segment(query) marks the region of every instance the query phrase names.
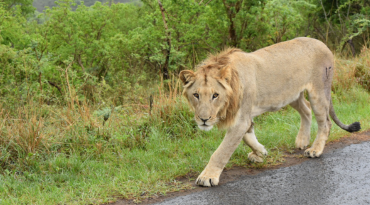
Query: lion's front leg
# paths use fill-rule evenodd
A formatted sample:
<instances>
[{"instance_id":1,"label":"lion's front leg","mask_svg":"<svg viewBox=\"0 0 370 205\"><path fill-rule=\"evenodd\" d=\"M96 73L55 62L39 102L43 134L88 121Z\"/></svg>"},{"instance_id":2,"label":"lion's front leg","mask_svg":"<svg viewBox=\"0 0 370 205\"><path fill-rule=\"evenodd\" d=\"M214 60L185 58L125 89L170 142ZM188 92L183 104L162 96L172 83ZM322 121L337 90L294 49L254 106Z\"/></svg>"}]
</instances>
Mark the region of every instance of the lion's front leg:
<instances>
[{"instance_id":1,"label":"lion's front leg","mask_svg":"<svg viewBox=\"0 0 370 205\"><path fill-rule=\"evenodd\" d=\"M219 167L221 163L217 162L217 160L212 160L213 154L211 158L211 159L207 166L206 167L197 178L196 183L197 185L209 187L218 185L219 181L219 178L223 170L223 168Z\"/></svg>"},{"instance_id":2,"label":"lion's front leg","mask_svg":"<svg viewBox=\"0 0 370 205\"><path fill-rule=\"evenodd\" d=\"M250 126L250 123L243 123L241 126L239 122L239 123L228 130L225 137L222 142L218 148L213 154L209 162L206 167L199 176L196 181L196 184L202 186L214 186L218 185L220 176L225 166L233 153L238 146L242 139L245 133Z\"/></svg>"},{"instance_id":3,"label":"lion's front leg","mask_svg":"<svg viewBox=\"0 0 370 205\"><path fill-rule=\"evenodd\" d=\"M249 129L245 134L243 138L243 140L252 150L253 151L248 154L248 159L252 161L253 162L259 162L259 163L263 162L263 159L268 153L264 146L258 142L258 141L255 135L253 125L254 125L253 121L252 124Z\"/></svg>"}]
</instances>

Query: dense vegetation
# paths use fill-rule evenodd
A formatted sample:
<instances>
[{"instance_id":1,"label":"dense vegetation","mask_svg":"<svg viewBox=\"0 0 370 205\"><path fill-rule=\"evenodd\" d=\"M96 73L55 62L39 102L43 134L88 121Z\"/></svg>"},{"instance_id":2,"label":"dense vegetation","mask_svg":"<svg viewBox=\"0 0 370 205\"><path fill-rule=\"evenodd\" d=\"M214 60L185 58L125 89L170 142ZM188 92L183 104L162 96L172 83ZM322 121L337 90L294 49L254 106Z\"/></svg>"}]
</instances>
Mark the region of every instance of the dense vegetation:
<instances>
[{"instance_id":1,"label":"dense vegetation","mask_svg":"<svg viewBox=\"0 0 370 205\"><path fill-rule=\"evenodd\" d=\"M333 96L338 115L348 123L359 119L365 129L369 128L370 54L370 2L365 0L221 0L153 0L133 1L124 4L119 1L85 1L61 0L56 2L36 0L0 0L0 203L51 204L82 204L108 202L118 197L139 199L188 187L173 180L178 176L195 176L204 166L222 138L224 132L214 130L209 133L198 131L194 125L191 112L180 95L181 91L177 76L180 70L193 68L209 54L217 52L228 46L238 47L246 51L251 51L299 36L309 36L325 42L336 54L336 73L333 88ZM246 158L249 148L242 146L237 150L228 166L237 165L258 167L278 163L281 158L281 150L292 150L300 116L289 108L277 113L263 115L256 120L257 137L272 152L262 165L251 164ZM333 126L332 139L344 136L343 132ZM40 12L45 5L50 7Z\"/></svg>"},{"instance_id":2,"label":"dense vegetation","mask_svg":"<svg viewBox=\"0 0 370 205\"><path fill-rule=\"evenodd\" d=\"M0 89L0 96L9 103L20 105L25 103L29 96L41 98L49 103L57 103L66 102L65 95L67 93L65 81L66 73L73 79L70 83L75 87L80 100L87 98L95 103L100 100L110 101L113 97L118 105L126 101L125 94L132 92L135 85L141 85L149 79L159 79L161 72L164 79L168 79L173 74L184 68L192 68L202 60L210 52L216 52L227 46L234 46L250 51L299 36L310 36L321 40L340 53L345 53L347 49L354 54L369 43L370 12L369 1L335 1L333 5L331 1L321 1L317 4L310 0L291 1L287 0L255 1L164 1L159 4L155 1L142 1L143 5L127 4L113 4L97 2L89 8L81 1L74 12L71 8L76 4L71 0L55 2L59 5L34 17L30 0L19 0L17 5L14 1L6 0L1 7L1 31L0 35L1 49L0 57L3 70L0 81L4 85Z\"/></svg>"},{"instance_id":3,"label":"dense vegetation","mask_svg":"<svg viewBox=\"0 0 370 205\"><path fill-rule=\"evenodd\" d=\"M56 1L54 0L35 0L33 1L33 5L37 10L37 11L41 12L47 7L51 8L57 6ZM124 3L133 2L135 1L125 0L85 0L84 2L83 0L83 4L87 6L91 6L93 5L98 1L102 3L106 3L109 5L119 3ZM75 9L78 4L79 6L82 2L81 0L76 0L76 6L71 8ZM136 2L138 2L137 0Z\"/></svg>"}]
</instances>

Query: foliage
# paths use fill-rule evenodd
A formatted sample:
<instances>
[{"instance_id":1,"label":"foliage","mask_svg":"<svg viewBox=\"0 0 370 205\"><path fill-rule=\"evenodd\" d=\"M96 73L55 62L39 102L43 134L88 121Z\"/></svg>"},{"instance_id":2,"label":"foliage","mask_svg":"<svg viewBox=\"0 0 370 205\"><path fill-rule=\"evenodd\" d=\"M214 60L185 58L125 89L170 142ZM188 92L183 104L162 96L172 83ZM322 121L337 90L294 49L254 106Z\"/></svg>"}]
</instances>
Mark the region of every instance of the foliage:
<instances>
[{"instance_id":1,"label":"foliage","mask_svg":"<svg viewBox=\"0 0 370 205\"><path fill-rule=\"evenodd\" d=\"M98 1L104 4L105 3L109 5L114 4L121 3L125 3L132 2L134 1L126 0L83 0L85 1L80 0L76 0L76 4L78 5L83 4L87 6L91 6L98 2ZM54 0L33 0L33 5L37 10L38 12L42 12L46 7L51 8L57 6L56 1ZM76 7L74 6L73 8L75 9Z\"/></svg>"},{"instance_id":2,"label":"foliage","mask_svg":"<svg viewBox=\"0 0 370 205\"><path fill-rule=\"evenodd\" d=\"M3 90L0 98L22 103L25 98L25 93L29 96L36 96L38 101L50 103L67 103L67 75L80 101L86 99L93 102L105 102L113 100L119 104L129 99L133 88L145 85L149 79L159 80L165 68L175 74L182 69L194 67L211 52L217 52L228 46L237 46L247 51L251 51L299 36L306 35L321 38L320 27L325 27L326 22L315 15L323 10L321 5L308 0L290 1L284 0L244 1L218 0L212 1L164 0L160 2L164 9L163 17L156 0L143 0L142 5L114 3L110 4L97 1L91 6L91 2L60 0L52 7L47 9L26 21L19 6L9 10L2 8L0 40L4 50L11 50L15 52L14 60L3 60L6 69L2 78L8 80L7 88ZM366 2L352 1L339 1L337 8L337 15L327 15L331 28L336 29L336 23L346 25L337 42L346 45L349 39L368 34L368 9ZM354 4L362 6L356 14L349 12L347 20L334 21L347 9L356 10ZM323 1L323 8L327 9L328 1ZM311 30L312 25L319 30ZM25 63L21 64L20 55ZM167 27L163 24L165 19Z\"/></svg>"},{"instance_id":3,"label":"foliage","mask_svg":"<svg viewBox=\"0 0 370 205\"><path fill-rule=\"evenodd\" d=\"M24 27L25 22L26 24L26 19L22 16L22 12L21 7L17 6L11 10L7 10L4 4L0 4L0 45L3 44L9 46L14 47L18 49L22 48L29 43L30 39L28 33L27 35L26 30Z\"/></svg>"},{"instance_id":4,"label":"foliage","mask_svg":"<svg viewBox=\"0 0 370 205\"><path fill-rule=\"evenodd\" d=\"M9 10L18 9L20 10L22 15L27 15L32 14L35 10L36 9L32 6L33 0L2 0L0 3L1 7L2 5L4 9Z\"/></svg>"},{"instance_id":5,"label":"foliage","mask_svg":"<svg viewBox=\"0 0 370 205\"><path fill-rule=\"evenodd\" d=\"M311 13L312 14L315 8L315 5L309 3L309 2L301 0L300 1L278 0L272 0L267 3L265 8L267 13L267 19L270 19L269 25L273 25L268 29L270 30L269 34L272 40L272 43L276 43L294 38L299 31L304 29L306 25L305 21Z\"/></svg>"},{"instance_id":6,"label":"foliage","mask_svg":"<svg viewBox=\"0 0 370 205\"><path fill-rule=\"evenodd\" d=\"M341 53L346 45L349 51L354 55L360 52L363 46L369 46L369 25L370 5L368 1L364 0L321 0L317 2L317 8L316 12L317 17L312 18L312 22L315 33L315 37L319 38L324 41L333 44L333 48L337 49Z\"/></svg>"},{"instance_id":7,"label":"foliage","mask_svg":"<svg viewBox=\"0 0 370 205\"><path fill-rule=\"evenodd\" d=\"M358 83L365 89L370 92L370 60L369 62L370 56L370 49L364 48L358 58L358 64L356 65L355 72L355 76L357 80Z\"/></svg>"}]
</instances>

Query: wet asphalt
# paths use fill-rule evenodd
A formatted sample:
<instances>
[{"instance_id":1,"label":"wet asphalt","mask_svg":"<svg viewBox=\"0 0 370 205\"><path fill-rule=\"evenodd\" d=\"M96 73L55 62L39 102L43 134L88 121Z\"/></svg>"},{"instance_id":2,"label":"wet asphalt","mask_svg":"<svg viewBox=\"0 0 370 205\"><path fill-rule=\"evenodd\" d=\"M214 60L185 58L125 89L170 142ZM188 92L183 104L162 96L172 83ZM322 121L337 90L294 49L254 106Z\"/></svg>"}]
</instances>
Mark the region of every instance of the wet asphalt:
<instances>
[{"instance_id":1,"label":"wet asphalt","mask_svg":"<svg viewBox=\"0 0 370 205\"><path fill-rule=\"evenodd\" d=\"M364 143L351 145L342 149L334 150L325 154L318 158L308 160L298 165L264 172L257 175L249 176L243 176L239 180L208 189L188 195L175 198L170 198L163 202L157 204L175 205L176 204L186 205L229 204L269 204L294 205L299 204L322 205L326 204L335 205L339 204L354 205L370 204L370 142L362 142Z\"/></svg>"}]
</instances>

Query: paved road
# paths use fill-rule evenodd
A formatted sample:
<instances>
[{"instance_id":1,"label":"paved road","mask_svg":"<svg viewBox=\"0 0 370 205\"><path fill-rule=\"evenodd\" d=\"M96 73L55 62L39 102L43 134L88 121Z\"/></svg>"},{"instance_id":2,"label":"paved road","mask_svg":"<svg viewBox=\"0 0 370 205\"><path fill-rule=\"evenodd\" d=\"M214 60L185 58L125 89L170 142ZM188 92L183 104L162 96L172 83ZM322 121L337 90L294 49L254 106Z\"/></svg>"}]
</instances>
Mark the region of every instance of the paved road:
<instances>
[{"instance_id":1,"label":"paved road","mask_svg":"<svg viewBox=\"0 0 370 205\"><path fill-rule=\"evenodd\" d=\"M323 155L319 158L306 161L301 164L290 167L267 171L255 176L246 176L242 177L237 181L229 183L200 192L167 200L157 204L166 204L170 205L179 204L183 205L187 204L196 205L200 204L204 205L209 204L278 204L285 205L308 204L312 205L316 204L321 205L327 204L334 205L339 204L352 205L370 204L370 142L364 142L360 144L354 144L341 149L330 152Z\"/></svg>"}]
</instances>

